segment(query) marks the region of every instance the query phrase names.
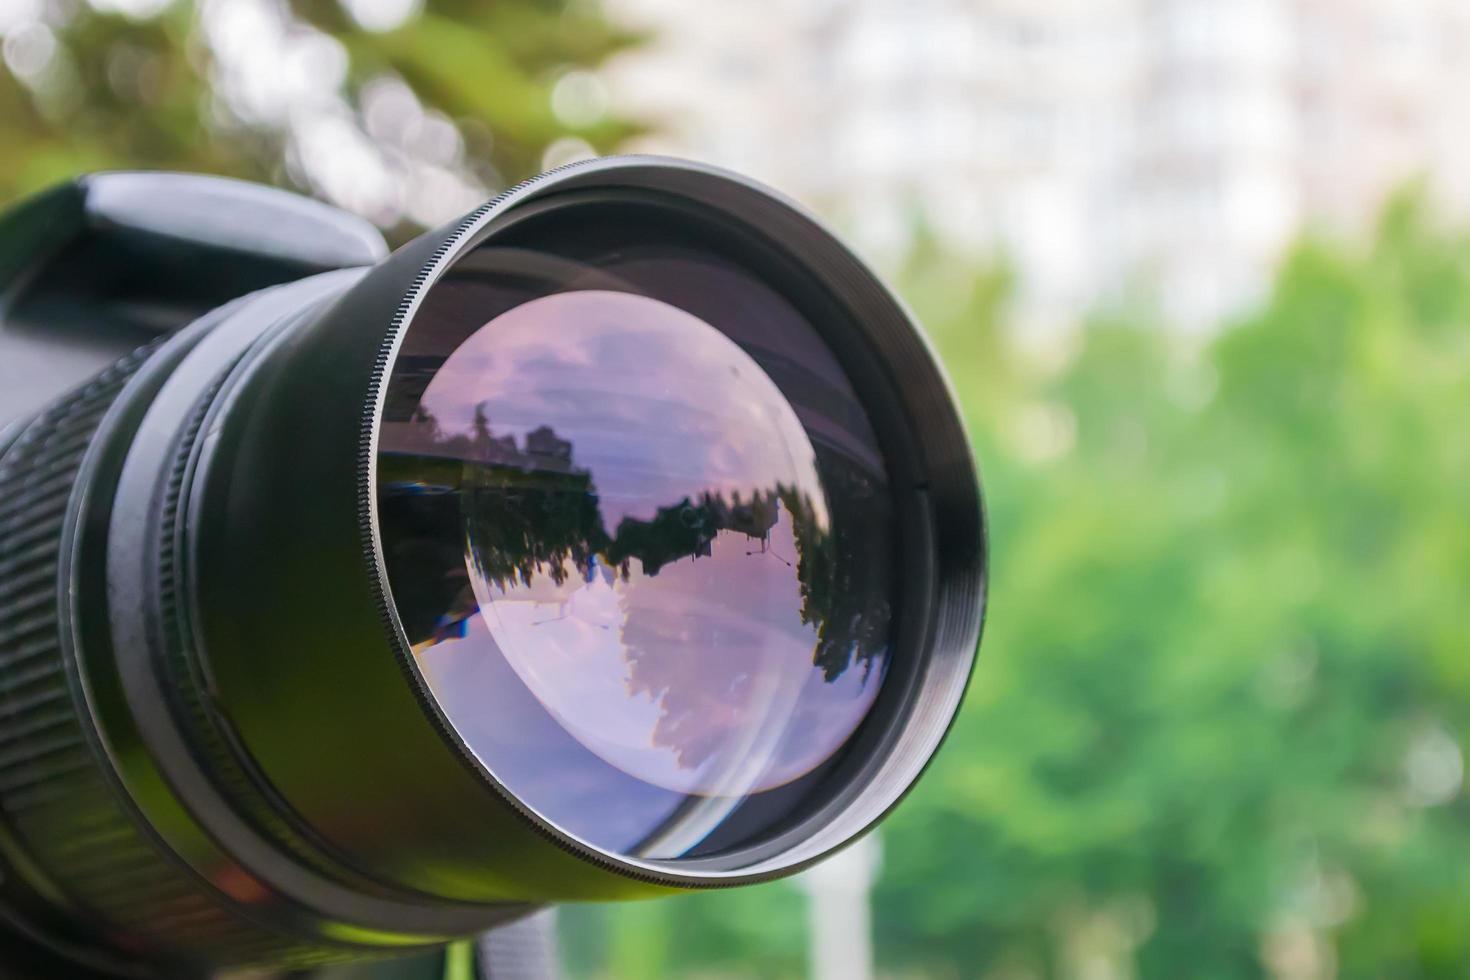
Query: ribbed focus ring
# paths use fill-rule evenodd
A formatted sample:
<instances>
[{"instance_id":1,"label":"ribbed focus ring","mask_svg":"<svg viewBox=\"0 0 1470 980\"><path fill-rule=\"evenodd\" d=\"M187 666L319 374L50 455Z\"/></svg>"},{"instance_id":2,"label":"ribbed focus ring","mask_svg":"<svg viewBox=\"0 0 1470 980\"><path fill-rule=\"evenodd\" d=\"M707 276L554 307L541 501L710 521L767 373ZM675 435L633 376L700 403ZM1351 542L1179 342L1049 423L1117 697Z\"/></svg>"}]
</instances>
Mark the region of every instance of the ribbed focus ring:
<instances>
[{"instance_id":1,"label":"ribbed focus ring","mask_svg":"<svg viewBox=\"0 0 1470 980\"><path fill-rule=\"evenodd\" d=\"M259 962L304 967L340 958L341 953L308 946L247 921L164 855L115 791L86 732L64 660L58 609L63 524L85 453L104 416L129 379L153 352L151 345L129 355L34 418L0 453L0 821L46 879L41 890L56 891L122 943L192 948L235 963Z\"/></svg>"},{"instance_id":2,"label":"ribbed focus ring","mask_svg":"<svg viewBox=\"0 0 1470 980\"><path fill-rule=\"evenodd\" d=\"M48 801L70 796L71 775L92 776L95 765L73 706L62 657L57 601L62 524L81 460L102 416L146 354L146 349L124 359L32 420L0 457L0 809L20 835L39 820L54 819Z\"/></svg>"}]
</instances>

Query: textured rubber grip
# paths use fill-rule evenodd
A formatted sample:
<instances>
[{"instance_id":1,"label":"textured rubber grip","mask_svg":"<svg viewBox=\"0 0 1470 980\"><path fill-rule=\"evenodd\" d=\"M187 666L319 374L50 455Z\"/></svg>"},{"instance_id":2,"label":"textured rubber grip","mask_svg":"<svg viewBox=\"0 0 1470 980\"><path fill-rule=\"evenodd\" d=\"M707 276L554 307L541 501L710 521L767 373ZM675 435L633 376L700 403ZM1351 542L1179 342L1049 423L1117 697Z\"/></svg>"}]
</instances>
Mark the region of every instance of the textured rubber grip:
<instances>
[{"instance_id":1,"label":"textured rubber grip","mask_svg":"<svg viewBox=\"0 0 1470 980\"><path fill-rule=\"evenodd\" d=\"M104 416L129 379L152 353L152 344L127 356L29 421L0 452L0 821L46 881L37 890L62 894L73 914L85 915L110 939L131 945L193 948L201 954L237 963L262 962L302 967L341 958L341 951L324 951L250 922L162 851L121 797L87 733L84 708L74 691L64 658L59 605L63 526L85 453Z\"/></svg>"}]
</instances>

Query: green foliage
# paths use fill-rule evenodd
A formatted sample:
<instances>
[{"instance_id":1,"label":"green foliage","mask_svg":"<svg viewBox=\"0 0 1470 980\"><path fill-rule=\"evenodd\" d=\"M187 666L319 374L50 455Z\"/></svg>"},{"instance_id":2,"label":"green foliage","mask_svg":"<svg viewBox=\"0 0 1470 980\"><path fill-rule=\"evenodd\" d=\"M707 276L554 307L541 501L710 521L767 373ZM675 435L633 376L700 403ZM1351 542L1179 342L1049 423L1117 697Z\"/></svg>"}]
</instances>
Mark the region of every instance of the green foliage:
<instances>
[{"instance_id":1,"label":"green foliage","mask_svg":"<svg viewBox=\"0 0 1470 980\"><path fill-rule=\"evenodd\" d=\"M1453 977L1470 969L1470 805L1459 791L1461 752L1470 724L1470 660L1463 652L1470 587L1470 430L1455 421L1470 401L1470 242L1433 226L1424 201L1409 194L1389 207L1371 249L1306 240L1291 254L1265 307L1206 347L1120 316L1091 323L1059 369L1043 345L1008 344L995 276L964 276L938 253L921 256L903 277L945 353L983 455L994 537L993 590L986 638L967 708L938 762L884 830L884 873L875 897L876 949L885 972L939 977ZM796 953L755 930L743 952L735 922L787 930L797 893L783 885L674 901L666 974L776 975L800 972ZM620 912L599 912L616 933Z\"/></svg>"},{"instance_id":2,"label":"green foliage","mask_svg":"<svg viewBox=\"0 0 1470 980\"><path fill-rule=\"evenodd\" d=\"M9 43L11 70L0 70L0 203L85 171L123 167L208 172L316 190L288 163L286 122L244 114L222 95L219 38L246 30L241 13L263 9L286 25L285 34L336 39L301 55L271 50L278 71L322 72L348 115L361 111L364 87L385 77L403 80L428 110L454 121L465 144L463 164L468 176L493 189L537 173L545 148L561 137L574 136L605 152L635 131L627 122L596 114L568 123L552 112L552 86L569 70L592 67L638 39L608 26L594 4L576 0L488 3L472 0L425 0L421 11L395 28L382 32L361 29L336 0L232 0L210 5L207 0L173 0L156 12L136 19L76 3L49 3L39 29L14 32ZM242 20L212 35L204 26L206 11ZM330 81L334 61L346 54L341 84ZM261 44L279 44L268 32Z\"/></svg>"},{"instance_id":3,"label":"green foliage","mask_svg":"<svg viewBox=\"0 0 1470 980\"><path fill-rule=\"evenodd\" d=\"M294 0L293 6L307 18L343 41L350 55L352 80L357 86L386 71L403 78L421 99L453 118L473 121L494 136L480 142L496 172L518 180L536 173L545 147L570 129L553 114L548 90L560 71L576 66L593 66L636 39L609 26L592 3L563 0L495 4L481 0L429 0L422 15L390 33L357 31L336 0ZM634 131L623 121L600 119L573 131L595 146L610 150Z\"/></svg>"}]
</instances>

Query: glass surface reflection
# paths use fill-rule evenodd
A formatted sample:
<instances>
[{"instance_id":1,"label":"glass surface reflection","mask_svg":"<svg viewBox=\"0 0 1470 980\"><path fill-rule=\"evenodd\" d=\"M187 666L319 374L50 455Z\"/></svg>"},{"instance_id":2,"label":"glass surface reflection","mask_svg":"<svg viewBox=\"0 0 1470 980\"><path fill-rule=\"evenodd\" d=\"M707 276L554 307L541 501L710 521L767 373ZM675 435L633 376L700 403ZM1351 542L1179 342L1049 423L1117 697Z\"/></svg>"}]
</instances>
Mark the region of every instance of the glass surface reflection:
<instances>
[{"instance_id":1,"label":"glass surface reflection","mask_svg":"<svg viewBox=\"0 0 1470 980\"><path fill-rule=\"evenodd\" d=\"M608 289L573 289L510 304L432 360L411 413L384 419L379 452L380 519L395 601L425 682L465 741L502 783L545 817L597 845L661 858L689 853L753 798L777 802L751 829L788 810L861 724L878 693L888 652L888 598L863 589L835 532L818 452L797 409L748 351L703 319L658 298ZM869 474L852 476L840 488L845 497L871 498L877 491Z\"/></svg>"}]
</instances>

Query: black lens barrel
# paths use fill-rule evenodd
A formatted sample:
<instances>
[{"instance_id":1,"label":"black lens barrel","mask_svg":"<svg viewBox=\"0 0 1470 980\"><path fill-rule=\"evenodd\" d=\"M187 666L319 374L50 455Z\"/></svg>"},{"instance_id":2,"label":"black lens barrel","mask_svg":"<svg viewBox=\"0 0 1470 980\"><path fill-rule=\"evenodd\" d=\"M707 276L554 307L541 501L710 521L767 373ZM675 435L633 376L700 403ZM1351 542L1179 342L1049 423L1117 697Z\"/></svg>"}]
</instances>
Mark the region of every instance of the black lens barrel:
<instances>
[{"instance_id":1,"label":"black lens barrel","mask_svg":"<svg viewBox=\"0 0 1470 980\"><path fill-rule=\"evenodd\" d=\"M435 943L484 930L548 901L636 897L769 879L794 872L845 844L884 816L919 775L954 716L971 668L983 606L985 541L978 482L963 428L943 376L908 315L866 268L803 211L748 181L698 165L642 157L580 163L522 185L464 219L415 240L372 269L330 272L250 295L138 353L17 431L0 451L0 818L0 917L117 973L241 964L304 965ZM888 680L826 792L777 835L720 859L644 860L599 849L556 829L487 772L429 694L406 646L383 560L373 472L385 386L405 330L426 296L454 262L530 213L565 207L570 225L587 195L658 202L727 229L732 248L758 248L785 289L820 328L873 422L896 498L901 586Z\"/></svg>"}]
</instances>

